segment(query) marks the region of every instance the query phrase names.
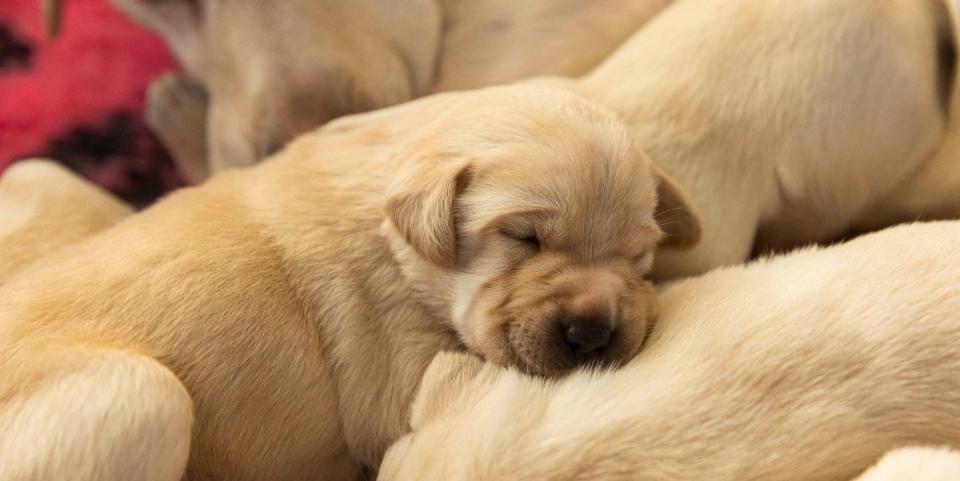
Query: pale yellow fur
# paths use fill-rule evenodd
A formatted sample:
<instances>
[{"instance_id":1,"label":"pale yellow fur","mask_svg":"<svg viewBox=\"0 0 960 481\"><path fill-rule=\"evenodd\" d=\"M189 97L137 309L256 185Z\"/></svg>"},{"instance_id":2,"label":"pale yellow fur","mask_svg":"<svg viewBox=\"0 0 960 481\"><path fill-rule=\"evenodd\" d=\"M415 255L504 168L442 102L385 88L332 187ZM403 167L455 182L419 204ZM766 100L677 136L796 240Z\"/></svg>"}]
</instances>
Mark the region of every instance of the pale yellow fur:
<instances>
[{"instance_id":1,"label":"pale yellow fur","mask_svg":"<svg viewBox=\"0 0 960 481\"><path fill-rule=\"evenodd\" d=\"M0 178L0 244L2 251L0 258L0 286L20 269L39 258L113 225L132 213L132 209L115 197L51 161L34 159L19 161L7 169Z\"/></svg>"},{"instance_id":2,"label":"pale yellow fur","mask_svg":"<svg viewBox=\"0 0 960 481\"><path fill-rule=\"evenodd\" d=\"M554 383L482 363L468 354L438 355L425 377L412 414L413 432L391 448L381 468L380 481L503 481L518 480L669 481L694 480L839 481L854 478L890 449L907 445L960 445L960 257L955 248L960 239L960 222L939 222L896 227L829 248L806 250L744 266L722 269L668 286L658 295L662 315L645 349L629 364L616 372L583 372Z\"/></svg>"},{"instance_id":3,"label":"pale yellow fur","mask_svg":"<svg viewBox=\"0 0 960 481\"><path fill-rule=\"evenodd\" d=\"M888 453L873 467L855 481L955 481L960 478L960 453L946 448L925 448L913 447L894 450Z\"/></svg>"},{"instance_id":4,"label":"pale yellow fur","mask_svg":"<svg viewBox=\"0 0 960 481\"><path fill-rule=\"evenodd\" d=\"M408 430L407 411L424 369L437 351L461 348L468 334L452 317L450 283L469 267L459 242L501 245L500 233L474 233L470 227L539 203L571 217L560 226L587 218L576 232L605 246L607 259L650 251L660 233L654 221L655 176L616 118L563 91L513 87L428 98L385 117L380 115L302 137L269 162L219 175L203 186L179 190L148 209L23 269L0 290L0 463L0 479L43 480L193 479L270 480L355 479L365 469L374 471L389 444ZM465 191L452 193L448 204L420 215L422 236L399 236L397 226L410 220L383 208L399 199L430 199L451 178L448 166L469 165L471 175ZM456 261L430 261L424 243L445 235L433 222L456 222ZM520 247L488 249L501 259L503 269L528 260L532 254ZM624 316L618 322L636 332L624 355L632 354L643 340L646 318ZM420 183L393 185L397 172L421 173ZM598 228L615 223L630 227L628 237ZM631 275L639 279L650 263L638 258ZM591 246L572 244L571 252L588 252ZM564 135L544 144L548 133Z\"/></svg>"},{"instance_id":5,"label":"pale yellow fur","mask_svg":"<svg viewBox=\"0 0 960 481\"><path fill-rule=\"evenodd\" d=\"M955 85L958 75L950 57L957 50L955 0L881 0L862 2L771 0L690 0L670 5L589 74L576 81L540 80L569 87L621 114L652 161L684 189L702 220L702 241L688 251L660 250L654 274L661 279L675 278L745 261L754 249L786 249L813 242L832 241L854 230L876 229L902 221L960 217L957 139L960 98Z\"/></svg>"},{"instance_id":6,"label":"pale yellow fur","mask_svg":"<svg viewBox=\"0 0 960 481\"><path fill-rule=\"evenodd\" d=\"M260 0L167 0L160 2L113 0L118 8L162 35L185 67L187 77L159 79L150 91L147 119L173 153L183 170L196 181L223 169L257 162L296 136L336 117L393 105L434 92L475 88L505 83L536 75L577 75L585 73L672 0L307 0L287 0L266 5Z\"/></svg>"}]
</instances>

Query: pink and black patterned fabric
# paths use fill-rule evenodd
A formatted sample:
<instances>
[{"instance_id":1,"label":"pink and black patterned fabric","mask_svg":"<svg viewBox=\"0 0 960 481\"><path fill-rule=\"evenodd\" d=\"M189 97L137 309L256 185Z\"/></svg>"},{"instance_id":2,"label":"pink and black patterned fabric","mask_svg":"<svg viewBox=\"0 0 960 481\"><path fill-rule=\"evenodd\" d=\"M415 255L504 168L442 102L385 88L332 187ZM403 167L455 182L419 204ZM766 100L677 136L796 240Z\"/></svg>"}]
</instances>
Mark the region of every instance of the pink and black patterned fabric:
<instances>
[{"instance_id":1,"label":"pink and black patterned fabric","mask_svg":"<svg viewBox=\"0 0 960 481\"><path fill-rule=\"evenodd\" d=\"M150 80L168 70L176 68L175 62L162 41L128 19L105 0L65 0L60 33L55 39L49 39L44 32L38 0L0 0L0 172L19 159L42 156L55 159L135 205L144 207L166 192L183 184L168 156L143 123L143 108L145 92Z\"/></svg>"}]
</instances>

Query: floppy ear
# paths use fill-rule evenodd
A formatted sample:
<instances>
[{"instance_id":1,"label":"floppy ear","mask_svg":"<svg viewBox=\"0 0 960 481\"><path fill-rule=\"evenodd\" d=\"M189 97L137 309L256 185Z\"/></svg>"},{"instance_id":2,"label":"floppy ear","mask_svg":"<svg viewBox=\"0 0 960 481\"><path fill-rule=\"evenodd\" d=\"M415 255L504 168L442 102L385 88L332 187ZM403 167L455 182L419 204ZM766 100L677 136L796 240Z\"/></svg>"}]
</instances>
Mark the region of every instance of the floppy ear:
<instances>
[{"instance_id":1,"label":"floppy ear","mask_svg":"<svg viewBox=\"0 0 960 481\"><path fill-rule=\"evenodd\" d=\"M664 236L660 243L661 247L684 249L689 249L693 247L699 242L701 235L701 225L700 216L682 188L667 174L655 168L655 172L658 182L658 202L655 215L655 219L663 232Z\"/></svg>"},{"instance_id":2,"label":"floppy ear","mask_svg":"<svg viewBox=\"0 0 960 481\"><path fill-rule=\"evenodd\" d=\"M435 264L446 267L453 267L456 263L456 245L455 204L456 199L468 183L470 175L470 162L466 159L450 159L446 156L434 154L438 159L424 159L417 162L417 168L411 170L411 174L395 184L388 196L386 207L386 214L405 240L423 257Z\"/></svg>"},{"instance_id":3,"label":"floppy ear","mask_svg":"<svg viewBox=\"0 0 960 481\"><path fill-rule=\"evenodd\" d=\"M474 355L460 352L441 352L434 357L424 374L417 394L411 408L411 428L416 429L444 415L457 405L464 405L459 400L470 392L480 389L494 379L497 367L491 366L487 369L484 362Z\"/></svg>"}]
</instances>

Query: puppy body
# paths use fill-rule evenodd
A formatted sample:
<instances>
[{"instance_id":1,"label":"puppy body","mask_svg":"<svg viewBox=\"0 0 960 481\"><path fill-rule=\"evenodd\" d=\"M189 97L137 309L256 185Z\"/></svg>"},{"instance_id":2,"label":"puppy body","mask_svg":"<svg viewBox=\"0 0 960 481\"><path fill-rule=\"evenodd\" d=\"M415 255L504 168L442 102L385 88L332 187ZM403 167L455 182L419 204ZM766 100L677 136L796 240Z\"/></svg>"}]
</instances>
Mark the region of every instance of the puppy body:
<instances>
[{"instance_id":1,"label":"puppy body","mask_svg":"<svg viewBox=\"0 0 960 481\"><path fill-rule=\"evenodd\" d=\"M51 161L35 159L20 161L6 170L0 180L0 278L1 285L17 271L41 257L66 245L71 244L115 224L132 213L132 209L119 200Z\"/></svg>"},{"instance_id":2,"label":"puppy body","mask_svg":"<svg viewBox=\"0 0 960 481\"><path fill-rule=\"evenodd\" d=\"M596 181L610 187L584 215L625 224L632 235L647 230L646 252L656 243L654 184L645 164L624 156L636 153L621 124L570 94L516 87L469 94L448 94L408 105L392 114L306 136L272 160L249 170L226 173L201 187L181 190L147 210L22 272L0 291L0 422L0 479L180 479L186 471L188 479L354 479L364 467L375 469L386 446L407 430L406 412L423 371L438 350L459 348L460 325L450 320L449 281L461 267L459 242L472 239L460 222L480 222L474 210L490 207L492 218L526 206L523 190L495 179L507 175L528 189L570 191L573 184L603 173ZM517 270L533 256L523 246L508 248L514 259L498 261ZM643 338L622 333L623 356L633 355ZM422 285L407 273L433 271L433 284ZM544 132L564 132L566 141L541 144ZM461 201L457 179L470 181ZM406 172L410 178L393 187L394 176ZM645 313L634 330L645 333ZM564 209L566 194L553 206Z\"/></svg>"},{"instance_id":3,"label":"puppy body","mask_svg":"<svg viewBox=\"0 0 960 481\"><path fill-rule=\"evenodd\" d=\"M928 201L954 199L956 164L946 126L959 111L953 85L956 43L953 8L939 1L889 0L866 3L774 0L766 2L693 0L667 8L581 81L569 85L623 115L650 158L685 190L701 219L703 239L687 252L665 249L658 254L656 273L661 279L693 274L747 259L753 248L779 250L810 242L834 240L856 225L874 228L920 217L940 217L950 214ZM914 191L914 203L909 201L897 190Z\"/></svg>"},{"instance_id":4,"label":"puppy body","mask_svg":"<svg viewBox=\"0 0 960 481\"><path fill-rule=\"evenodd\" d=\"M957 86L960 85L960 76L954 71L953 75L946 79L950 88L946 101L947 122L945 135L932 158L916 169L907 182L900 185L876 206L864 215L861 221L864 228L873 228L899 221L916 219L921 212L925 218L943 219L960 217L960 199L956 194L960 185L960 169L956 168L960 160L960 122L956 121L960 113L960 97ZM950 15L954 36L960 35L960 27L957 20L960 16L960 3L955 0L944 0L945 7ZM944 54L956 54L955 50Z\"/></svg>"},{"instance_id":5,"label":"puppy body","mask_svg":"<svg viewBox=\"0 0 960 481\"><path fill-rule=\"evenodd\" d=\"M181 169L196 181L227 167L253 164L298 135L339 116L393 105L433 92L484 87L538 75L579 75L586 72L672 0L526 0L520 3L509 0L288 0L265 7L259 0L208 1L174 0L151 2L140 0L113 0L119 9L164 36L192 79L172 76L160 79L150 88L147 119L175 156Z\"/></svg>"},{"instance_id":6,"label":"puppy body","mask_svg":"<svg viewBox=\"0 0 960 481\"><path fill-rule=\"evenodd\" d=\"M632 34L673 1L669 0L646 0L626 2L615 0L558 0L517 2L509 0L444 0L440 2L444 17L444 26L434 87L435 91L462 90L507 83L540 75L578 76L587 73Z\"/></svg>"},{"instance_id":7,"label":"puppy body","mask_svg":"<svg viewBox=\"0 0 960 481\"><path fill-rule=\"evenodd\" d=\"M897 227L827 249L811 249L678 282L661 292L659 322L642 353L622 369L604 373L583 372L557 382L540 381L484 364L467 355L441 354L427 372L412 415L414 432L393 446L381 468L380 480L605 480L843 480L853 478L893 447L916 445L955 445L960 442L960 286L960 260L954 247L960 239L960 222L941 222Z\"/></svg>"}]
</instances>

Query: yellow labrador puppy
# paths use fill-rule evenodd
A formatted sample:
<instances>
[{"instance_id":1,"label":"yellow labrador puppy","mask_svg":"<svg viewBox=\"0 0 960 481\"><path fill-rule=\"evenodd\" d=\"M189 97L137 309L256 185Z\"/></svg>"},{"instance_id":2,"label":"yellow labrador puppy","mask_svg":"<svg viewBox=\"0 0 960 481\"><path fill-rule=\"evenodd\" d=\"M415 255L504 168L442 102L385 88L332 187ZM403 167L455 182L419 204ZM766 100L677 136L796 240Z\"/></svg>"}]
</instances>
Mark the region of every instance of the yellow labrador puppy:
<instances>
[{"instance_id":1,"label":"yellow labrador puppy","mask_svg":"<svg viewBox=\"0 0 960 481\"><path fill-rule=\"evenodd\" d=\"M469 355L441 354L426 373L412 416L414 432L392 446L381 468L380 481L495 481L528 480L658 481L729 480L807 481L848 480L862 472L887 451L898 446L960 444L960 268L960 221L900 226L825 249L811 249L741 267L722 269L666 287L658 297L661 314L647 346L630 364L612 373L583 372L552 383L483 363Z\"/></svg>"},{"instance_id":2,"label":"yellow labrador puppy","mask_svg":"<svg viewBox=\"0 0 960 481\"><path fill-rule=\"evenodd\" d=\"M670 278L704 272L714 267L743 262L755 248L779 250L813 242L834 240L853 228L872 229L918 218L960 217L960 143L960 92L956 87L956 0L887 0L864 2L769 0L687 0L664 10L595 70L570 86L622 115L648 155L688 193L702 220L703 240L690 251L665 251L657 258L656 278Z\"/></svg>"},{"instance_id":3,"label":"yellow labrador puppy","mask_svg":"<svg viewBox=\"0 0 960 481\"><path fill-rule=\"evenodd\" d=\"M632 357L645 339L654 290L644 278L661 231L655 221L657 178L616 117L567 92L519 86L433 97L302 137L269 162L219 176L201 187L183 190L62 254L26 269L0 291L0 479L153 480L206 479L255 480L355 479L363 469L375 469L388 445L408 429L407 412L423 372L436 352L463 344L495 362L545 374L563 372L582 362L619 362Z\"/></svg>"},{"instance_id":4,"label":"yellow labrador puppy","mask_svg":"<svg viewBox=\"0 0 960 481\"><path fill-rule=\"evenodd\" d=\"M266 3L261 0L112 0L120 9L162 35L185 67L188 75L201 82L170 75L152 85L148 103L148 121L177 159L179 165L195 182L226 167L255 163L298 135L339 116L385 107L433 92L474 88L505 83L537 75L579 75L585 73L672 0L288 0ZM43 0L51 27L55 30L61 0Z\"/></svg>"},{"instance_id":5,"label":"yellow labrador puppy","mask_svg":"<svg viewBox=\"0 0 960 481\"><path fill-rule=\"evenodd\" d=\"M132 213L132 209L123 202L52 161L36 159L20 161L7 169L0 178L0 264L0 285L24 266L45 255L115 224Z\"/></svg>"}]
</instances>

